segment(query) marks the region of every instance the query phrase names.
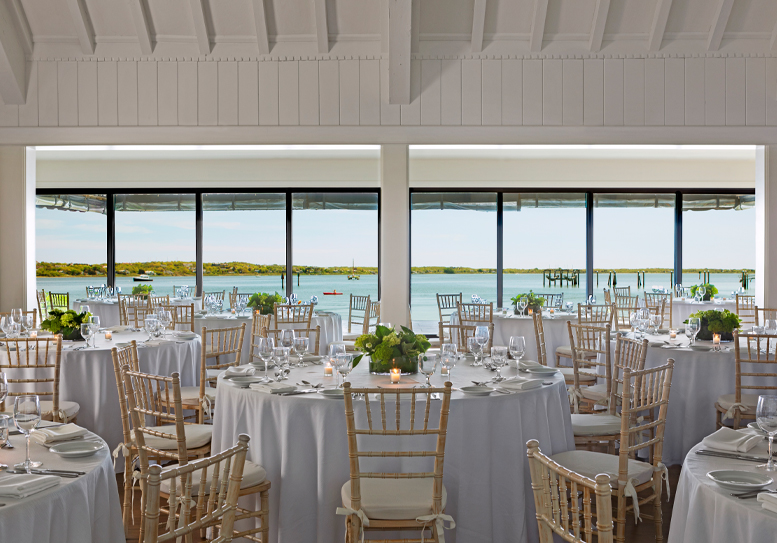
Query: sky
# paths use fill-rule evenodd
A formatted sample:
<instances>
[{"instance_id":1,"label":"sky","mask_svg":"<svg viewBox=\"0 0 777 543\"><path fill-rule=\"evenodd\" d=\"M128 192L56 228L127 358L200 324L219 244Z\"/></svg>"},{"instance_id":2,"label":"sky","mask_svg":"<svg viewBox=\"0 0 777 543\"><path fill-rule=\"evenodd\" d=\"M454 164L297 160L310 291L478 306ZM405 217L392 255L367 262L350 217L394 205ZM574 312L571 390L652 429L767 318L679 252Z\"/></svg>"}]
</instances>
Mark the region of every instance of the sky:
<instances>
[{"instance_id":1,"label":"sky","mask_svg":"<svg viewBox=\"0 0 777 543\"><path fill-rule=\"evenodd\" d=\"M520 211L505 211L504 262L505 268L585 268L585 209L524 209ZM451 210L421 210L412 212L412 266L496 267L496 212ZM594 223L594 256L596 268L620 268L673 267L673 208L596 208ZM327 266L377 266L377 211L320 210L297 210L293 220L293 260L296 265ZM204 262L243 261L260 264L283 264L285 260L285 211L207 211L204 215ZM740 211L684 212L683 268L755 268L755 209ZM195 219L193 211L173 212L116 212L117 262L195 260ZM106 217L97 214L36 209L36 259L42 262L106 263Z\"/></svg>"}]
</instances>

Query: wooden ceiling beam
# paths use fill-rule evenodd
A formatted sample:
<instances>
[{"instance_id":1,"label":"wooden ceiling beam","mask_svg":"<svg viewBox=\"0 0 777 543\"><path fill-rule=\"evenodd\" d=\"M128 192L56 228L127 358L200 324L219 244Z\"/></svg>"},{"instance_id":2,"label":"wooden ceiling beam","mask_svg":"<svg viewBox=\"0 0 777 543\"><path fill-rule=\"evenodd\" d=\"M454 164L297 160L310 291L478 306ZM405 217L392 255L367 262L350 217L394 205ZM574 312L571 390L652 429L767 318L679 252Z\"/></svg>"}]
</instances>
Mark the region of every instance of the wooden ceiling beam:
<instances>
[{"instance_id":1,"label":"wooden ceiling beam","mask_svg":"<svg viewBox=\"0 0 777 543\"><path fill-rule=\"evenodd\" d=\"M707 51L716 51L719 49L725 29L733 7L734 0L719 0L718 4L711 26L708 38Z\"/></svg>"},{"instance_id":2,"label":"wooden ceiling beam","mask_svg":"<svg viewBox=\"0 0 777 543\"><path fill-rule=\"evenodd\" d=\"M26 73L26 59L24 41L21 30L15 24L16 18L12 17L11 8L7 2L0 2L0 96L5 105L23 105L26 101L27 82Z\"/></svg>"},{"instance_id":3,"label":"wooden ceiling beam","mask_svg":"<svg viewBox=\"0 0 777 543\"><path fill-rule=\"evenodd\" d=\"M485 20L486 4L486 0L475 0L474 6L473 21L471 40L471 49L472 53L478 53L482 52L483 46L483 40Z\"/></svg>"},{"instance_id":4,"label":"wooden ceiling beam","mask_svg":"<svg viewBox=\"0 0 777 543\"><path fill-rule=\"evenodd\" d=\"M651 29L648 44L648 50L652 52L660 51L673 0L658 0Z\"/></svg>"},{"instance_id":5,"label":"wooden ceiling beam","mask_svg":"<svg viewBox=\"0 0 777 543\"><path fill-rule=\"evenodd\" d=\"M610 5L610 0L597 0L593 21L591 35L589 42L589 50L592 52L598 52L601 48L605 28Z\"/></svg>"},{"instance_id":6,"label":"wooden ceiling beam","mask_svg":"<svg viewBox=\"0 0 777 543\"><path fill-rule=\"evenodd\" d=\"M143 55L151 55L153 52L153 47L151 25L151 20L145 0L127 0L127 5L131 13L139 45Z\"/></svg>"},{"instance_id":7,"label":"wooden ceiling beam","mask_svg":"<svg viewBox=\"0 0 777 543\"><path fill-rule=\"evenodd\" d=\"M257 40L257 44L260 54L266 55L270 53L269 41L266 20L264 0L252 0L253 11Z\"/></svg>"},{"instance_id":8,"label":"wooden ceiling beam","mask_svg":"<svg viewBox=\"0 0 777 543\"><path fill-rule=\"evenodd\" d=\"M548 0L536 0L531 29L530 38L530 52L540 52L542 49L545 25L548 6Z\"/></svg>"},{"instance_id":9,"label":"wooden ceiling beam","mask_svg":"<svg viewBox=\"0 0 777 543\"><path fill-rule=\"evenodd\" d=\"M95 32L84 0L66 0L76 31L83 54L88 55L93 55L95 50Z\"/></svg>"},{"instance_id":10,"label":"wooden ceiling beam","mask_svg":"<svg viewBox=\"0 0 777 543\"><path fill-rule=\"evenodd\" d=\"M412 0L389 0L388 24L389 28L389 104L409 104L411 96L411 55L413 4Z\"/></svg>"},{"instance_id":11,"label":"wooden ceiling beam","mask_svg":"<svg viewBox=\"0 0 777 543\"><path fill-rule=\"evenodd\" d=\"M199 49L201 54L206 55L210 54L211 50L208 33L209 23L203 0L190 0L191 13Z\"/></svg>"}]
</instances>

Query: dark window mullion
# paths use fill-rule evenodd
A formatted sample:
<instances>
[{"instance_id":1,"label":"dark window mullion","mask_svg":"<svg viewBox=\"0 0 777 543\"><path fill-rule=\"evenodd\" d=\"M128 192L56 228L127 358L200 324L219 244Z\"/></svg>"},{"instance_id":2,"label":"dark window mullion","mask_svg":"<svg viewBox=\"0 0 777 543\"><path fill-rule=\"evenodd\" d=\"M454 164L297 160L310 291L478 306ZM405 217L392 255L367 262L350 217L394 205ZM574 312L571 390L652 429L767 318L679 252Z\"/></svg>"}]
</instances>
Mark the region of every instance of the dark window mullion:
<instances>
[{"instance_id":1,"label":"dark window mullion","mask_svg":"<svg viewBox=\"0 0 777 543\"><path fill-rule=\"evenodd\" d=\"M497 236L496 240L497 246L497 301L497 308L503 308L503 299L504 279L503 275L504 261L503 263L504 237L503 202L504 193L498 191L497 196Z\"/></svg>"}]
</instances>

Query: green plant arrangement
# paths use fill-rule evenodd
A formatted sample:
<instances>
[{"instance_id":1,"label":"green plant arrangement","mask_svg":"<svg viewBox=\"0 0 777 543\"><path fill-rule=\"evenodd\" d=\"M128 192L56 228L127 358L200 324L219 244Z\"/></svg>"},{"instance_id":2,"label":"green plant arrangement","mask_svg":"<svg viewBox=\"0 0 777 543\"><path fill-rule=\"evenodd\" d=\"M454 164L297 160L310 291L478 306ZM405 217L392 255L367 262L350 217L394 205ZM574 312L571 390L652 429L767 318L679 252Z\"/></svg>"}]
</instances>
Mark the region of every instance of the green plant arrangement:
<instances>
[{"instance_id":1,"label":"green plant arrangement","mask_svg":"<svg viewBox=\"0 0 777 543\"><path fill-rule=\"evenodd\" d=\"M692 297L695 297L697 291L699 287L705 287L705 293L702 299L704 301L709 301L714 295L718 294L718 289L713 285L709 283L698 285L694 285L690 287L690 292Z\"/></svg>"},{"instance_id":2,"label":"green plant arrangement","mask_svg":"<svg viewBox=\"0 0 777 543\"><path fill-rule=\"evenodd\" d=\"M261 314L265 315L274 313L274 303L284 303L284 298L276 292L274 294L264 293L259 293L254 293L250 298L247 306L255 310L259 310Z\"/></svg>"},{"instance_id":3,"label":"green plant arrangement","mask_svg":"<svg viewBox=\"0 0 777 543\"><path fill-rule=\"evenodd\" d=\"M88 322L92 314L88 312L78 313L72 310L63 311L61 310L53 310L49 312L49 317L41 323L41 329L50 331L53 334L61 333L64 340L71 340L82 341L83 339L80 333L80 324Z\"/></svg>"},{"instance_id":4,"label":"green plant arrangement","mask_svg":"<svg viewBox=\"0 0 777 543\"><path fill-rule=\"evenodd\" d=\"M737 314L733 313L726 309L722 311L718 310L713 310L699 311L690 315L689 317L699 317L701 325L697 338L703 340L713 340L713 334L721 334L721 341L733 341L733 330L740 328L741 320ZM685 324L689 323L686 319Z\"/></svg>"},{"instance_id":5,"label":"green plant arrangement","mask_svg":"<svg viewBox=\"0 0 777 543\"><path fill-rule=\"evenodd\" d=\"M152 292L154 288L150 285L146 285L140 284L142 285L137 285L133 287L132 291L132 295L149 296Z\"/></svg>"},{"instance_id":6,"label":"green plant arrangement","mask_svg":"<svg viewBox=\"0 0 777 543\"><path fill-rule=\"evenodd\" d=\"M364 356L370 356L369 371L374 374L388 374L392 368L399 368L402 374L413 374L418 372L418 355L424 353L430 348L431 344L424 335L416 334L409 329L403 326L401 332L379 325L373 334L364 334L355 340L355 348L364 353L354 358L354 368Z\"/></svg>"},{"instance_id":7,"label":"green plant arrangement","mask_svg":"<svg viewBox=\"0 0 777 543\"><path fill-rule=\"evenodd\" d=\"M510 299L514 307L514 313L517 314L519 313L518 306L519 299L522 297L526 297L528 301L527 309L531 309L534 311L540 311L545 302L545 298L534 295L532 290L528 293L520 294Z\"/></svg>"}]
</instances>

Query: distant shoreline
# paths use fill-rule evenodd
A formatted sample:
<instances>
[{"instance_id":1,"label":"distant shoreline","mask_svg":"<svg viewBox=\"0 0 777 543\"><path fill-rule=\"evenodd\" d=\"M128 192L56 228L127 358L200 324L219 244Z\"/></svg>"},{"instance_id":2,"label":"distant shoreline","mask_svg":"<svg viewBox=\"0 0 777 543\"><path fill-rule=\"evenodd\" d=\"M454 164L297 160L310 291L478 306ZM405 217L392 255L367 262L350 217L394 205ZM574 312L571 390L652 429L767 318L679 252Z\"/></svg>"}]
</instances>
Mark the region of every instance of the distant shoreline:
<instances>
[{"instance_id":1,"label":"distant shoreline","mask_svg":"<svg viewBox=\"0 0 777 543\"><path fill-rule=\"evenodd\" d=\"M195 263L178 261L168 262L116 263L117 277L130 277L150 272L155 276L168 277L195 276ZM225 276L279 276L286 273L285 265L259 265L242 262L230 262L226 263L204 263L204 277ZM107 264L91 264L69 263L37 262L37 277L46 278L87 277L106 276ZM294 273L306 276L347 275L354 273L358 275L378 275L378 267L332 267L294 266ZM460 275L495 274L497 269L435 266L411 267L411 273L418 275ZM659 273L666 274L672 273L673 269L661 268L646 268L642 269L595 269L593 273L606 274L613 272L620 274L655 274ZM740 274L744 271L754 274L754 270L732 269L693 269L682 270L687 273L709 272L714 273ZM524 269L506 268L504 274L543 274L544 269ZM580 270L581 275L585 274L584 270Z\"/></svg>"}]
</instances>

